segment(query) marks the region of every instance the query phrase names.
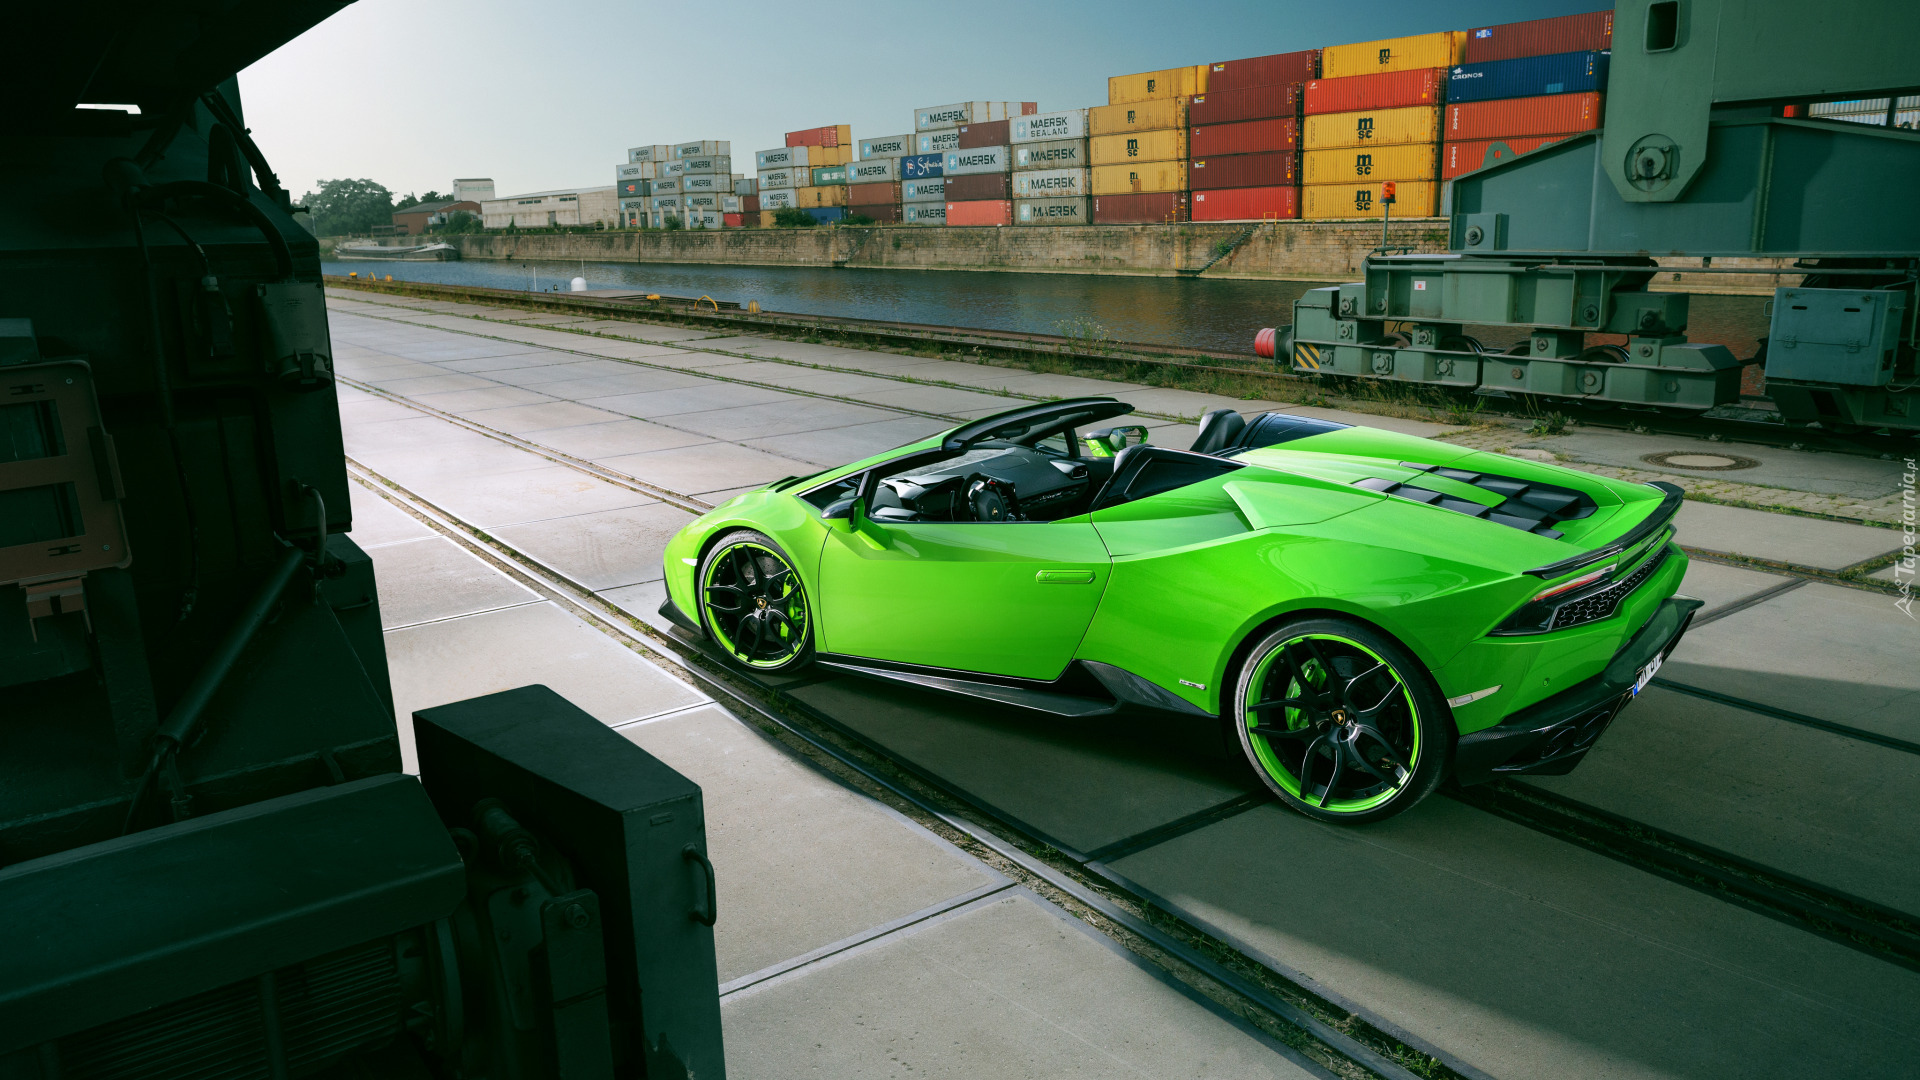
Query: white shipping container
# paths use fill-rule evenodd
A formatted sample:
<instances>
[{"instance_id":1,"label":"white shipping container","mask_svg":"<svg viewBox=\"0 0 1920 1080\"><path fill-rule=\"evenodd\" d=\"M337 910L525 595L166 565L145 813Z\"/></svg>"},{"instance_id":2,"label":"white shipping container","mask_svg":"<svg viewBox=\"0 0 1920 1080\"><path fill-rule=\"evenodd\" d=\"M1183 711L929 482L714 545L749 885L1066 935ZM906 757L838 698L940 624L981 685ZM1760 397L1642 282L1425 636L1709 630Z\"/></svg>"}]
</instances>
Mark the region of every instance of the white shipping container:
<instances>
[{"instance_id":1,"label":"white shipping container","mask_svg":"<svg viewBox=\"0 0 1920 1080\"><path fill-rule=\"evenodd\" d=\"M684 175L686 170L684 161L667 161L656 165L656 176L661 178Z\"/></svg>"},{"instance_id":2,"label":"white shipping container","mask_svg":"<svg viewBox=\"0 0 1920 1080\"><path fill-rule=\"evenodd\" d=\"M725 140L709 141L682 142L671 147L671 156L680 159L699 156L730 155L730 142Z\"/></svg>"},{"instance_id":3,"label":"white shipping container","mask_svg":"<svg viewBox=\"0 0 1920 1080\"><path fill-rule=\"evenodd\" d=\"M652 179L651 163L630 163L618 165L616 169L616 183L634 180Z\"/></svg>"},{"instance_id":4,"label":"white shipping container","mask_svg":"<svg viewBox=\"0 0 1920 1080\"><path fill-rule=\"evenodd\" d=\"M947 152L943 172L947 177L992 173L1002 173L1011 171L1012 152L1011 146L982 147Z\"/></svg>"},{"instance_id":5,"label":"white shipping container","mask_svg":"<svg viewBox=\"0 0 1920 1080\"><path fill-rule=\"evenodd\" d=\"M1016 172L1013 177L1013 194L1015 199L1085 198L1090 196L1090 170L1077 169L1033 170Z\"/></svg>"},{"instance_id":6,"label":"white shipping container","mask_svg":"<svg viewBox=\"0 0 1920 1080\"><path fill-rule=\"evenodd\" d=\"M691 210L720 210L722 196L719 192L691 192L682 195L682 207Z\"/></svg>"},{"instance_id":7,"label":"white shipping container","mask_svg":"<svg viewBox=\"0 0 1920 1080\"><path fill-rule=\"evenodd\" d=\"M847 184L857 184L887 182L896 182L901 179L899 157L884 157L863 159L847 165Z\"/></svg>"},{"instance_id":8,"label":"white shipping container","mask_svg":"<svg viewBox=\"0 0 1920 1080\"><path fill-rule=\"evenodd\" d=\"M650 198L650 209L657 211L677 211L683 207L682 197L678 195L660 196L656 195Z\"/></svg>"},{"instance_id":9,"label":"white shipping container","mask_svg":"<svg viewBox=\"0 0 1920 1080\"><path fill-rule=\"evenodd\" d=\"M757 194L760 186L758 178L749 178L735 175L733 185L733 194L741 196L751 196Z\"/></svg>"},{"instance_id":10,"label":"white shipping container","mask_svg":"<svg viewBox=\"0 0 1920 1080\"><path fill-rule=\"evenodd\" d=\"M715 174L689 174L677 178L680 191L686 192L707 191L727 193L732 192L733 182L730 176Z\"/></svg>"},{"instance_id":11,"label":"white shipping container","mask_svg":"<svg viewBox=\"0 0 1920 1080\"><path fill-rule=\"evenodd\" d=\"M1070 139L1083 139L1088 137L1088 117L1086 108L1014 117L1010 121L1010 142L1015 143Z\"/></svg>"},{"instance_id":12,"label":"white shipping container","mask_svg":"<svg viewBox=\"0 0 1920 1080\"><path fill-rule=\"evenodd\" d=\"M945 204L945 177L927 179L903 181L901 185L903 203L928 202Z\"/></svg>"},{"instance_id":13,"label":"white shipping container","mask_svg":"<svg viewBox=\"0 0 1920 1080\"><path fill-rule=\"evenodd\" d=\"M958 149L959 135L956 128L939 130L929 134L922 134L917 137L917 155L944 153Z\"/></svg>"},{"instance_id":14,"label":"white shipping container","mask_svg":"<svg viewBox=\"0 0 1920 1080\"><path fill-rule=\"evenodd\" d=\"M802 168L782 168L763 171L758 176L758 186L762 192L772 189L796 188L811 185L810 169Z\"/></svg>"},{"instance_id":15,"label":"white shipping container","mask_svg":"<svg viewBox=\"0 0 1920 1080\"><path fill-rule=\"evenodd\" d=\"M1016 200L1014 204L1014 219L1016 225L1084 225L1090 223L1090 198L1051 198L1031 200Z\"/></svg>"},{"instance_id":16,"label":"white shipping container","mask_svg":"<svg viewBox=\"0 0 1920 1080\"><path fill-rule=\"evenodd\" d=\"M726 176L731 175L731 157L726 155L705 155L679 159L687 174L705 173Z\"/></svg>"},{"instance_id":17,"label":"white shipping container","mask_svg":"<svg viewBox=\"0 0 1920 1080\"><path fill-rule=\"evenodd\" d=\"M896 158L916 153L914 146L914 136L906 134L859 141L859 158L863 160L879 158Z\"/></svg>"},{"instance_id":18,"label":"white shipping container","mask_svg":"<svg viewBox=\"0 0 1920 1080\"><path fill-rule=\"evenodd\" d=\"M652 182L651 195L669 195L678 194L684 190L681 178L664 178Z\"/></svg>"},{"instance_id":19,"label":"white shipping container","mask_svg":"<svg viewBox=\"0 0 1920 1080\"><path fill-rule=\"evenodd\" d=\"M663 144L652 145L630 148L628 152L628 159L630 163L638 163L645 162L650 163L663 161L671 157L671 148Z\"/></svg>"},{"instance_id":20,"label":"white shipping container","mask_svg":"<svg viewBox=\"0 0 1920 1080\"><path fill-rule=\"evenodd\" d=\"M946 202L924 202L903 204L903 222L909 224L945 225L946 221Z\"/></svg>"},{"instance_id":21,"label":"white shipping container","mask_svg":"<svg viewBox=\"0 0 1920 1080\"><path fill-rule=\"evenodd\" d=\"M797 191L791 187L772 190L763 190L759 197L761 210L766 211L797 207Z\"/></svg>"},{"instance_id":22,"label":"white shipping container","mask_svg":"<svg viewBox=\"0 0 1920 1080\"><path fill-rule=\"evenodd\" d=\"M1090 168L1088 153L1089 145L1087 139L1074 139L1022 144L1014 147L1013 167L1016 171L1030 169Z\"/></svg>"},{"instance_id":23,"label":"white shipping container","mask_svg":"<svg viewBox=\"0 0 1920 1080\"><path fill-rule=\"evenodd\" d=\"M618 201L619 208L624 211L645 211L651 208L647 205L650 198L622 199Z\"/></svg>"},{"instance_id":24,"label":"white shipping container","mask_svg":"<svg viewBox=\"0 0 1920 1080\"><path fill-rule=\"evenodd\" d=\"M1034 102L1007 102L973 101L915 109L915 131L919 132L1006 119L1015 116L1026 115L1036 111Z\"/></svg>"},{"instance_id":25,"label":"white shipping container","mask_svg":"<svg viewBox=\"0 0 1920 1080\"><path fill-rule=\"evenodd\" d=\"M741 197L733 195L722 195L721 200L721 212L726 213L741 213Z\"/></svg>"},{"instance_id":26,"label":"white shipping container","mask_svg":"<svg viewBox=\"0 0 1920 1080\"><path fill-rule=\"evenodd\" d=\"M716 210L689 210L683 216L683 226L690 229L719 229L725 225L720 211Z\"/></svg>"},{"instance_id":27,"label":"white shipping container","mask_svg":"<svg viewBox=\"0 0 1920 1080\"><path fill-rule=\"evenodd\" d=\"M784 147L756 152L756 170L763 172L770 169L808 167L821 162L809 161L810 147Z\"/></svg>"}]
</instances>

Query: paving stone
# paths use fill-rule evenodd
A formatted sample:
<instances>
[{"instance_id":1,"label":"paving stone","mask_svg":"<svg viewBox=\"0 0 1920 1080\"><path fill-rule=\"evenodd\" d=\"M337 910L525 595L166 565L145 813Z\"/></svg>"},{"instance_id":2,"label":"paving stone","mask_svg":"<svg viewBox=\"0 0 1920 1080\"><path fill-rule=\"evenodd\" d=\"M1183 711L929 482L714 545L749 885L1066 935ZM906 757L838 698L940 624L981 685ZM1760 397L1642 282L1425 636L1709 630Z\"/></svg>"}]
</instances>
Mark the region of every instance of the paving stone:
<instances>
[{"instance_id":1,"label":"paving stone","mask_svg":"<svg viewBox=\"0 0 1920 1080\"><path fill-rule=\"evenodd\" d=\"M1019 406L1027 402L975 391L930 385L904 384L896 388L863 395L863 400L874 405L910 410L942 416L987 415Z\"/></svg>"},{"instance_id":2,"label":"paving stone","mask_svg":"<svg viewBox=\"0 0 1920 1080\"><path fill-rule=\"evenodd\" d=\"M374 547L368 551L374 563L383 628L391 629L536 601L539 596L440 535L431 535L426 538Z\"/></svg>"},{"instance_id":3,"label":"paving stone","mask_svg":"<svg viewBox=\"0 0 1920 1080\"><path fill-rule=\"evenodd\" d=\"M543 403L467 412L463 414L469 419L495 430L517 435L557 428L569 428L617 421L618 414L569 401L548 401Z\"/></svg>"},{"instance_id":4,"label":"paving stone","mask_svg":"<svg viewBox=\"0 0 1920 1080\"><path fill-rule=\"evenodd\" d=\"M674 633L674 623L658 612L666 596L664 580L655 580L608 590L597 595L658 630L668 633Z\"/></svg>"},{"instance_id":5,"label":"paving stone","mask_svg":"<svg viewBox=\"0 0 1920 1080\"><path fill-rule=\"evenodd\" d=\"M365 550L384 544L413 540L435 535L428 527L357 482L348 485L353 526L349 535L355 544Z\"/></svg>"},{"instance_id":6,"label":"paving stone","mask_svg":"<svg viewBox=\"0 0 1920 1080\"><path fill-rule=\"evenodd\" d=\"M1700 615L1707 615L1729 604L1794 580L1789 576L1767 573L1747 568L1709 562L1697 558L1691 560L1679 591L1706 601Z\"/></svg>"},{"instance_id":7,"label":"paving stone","mask_svg":"<svg viewBox=\"0 0 1920 1080\"><path fill-rule=\"evenodd\" d=\"M609 589L661 578L664 546L678 530L692 521L695 515L670 504L653 502L643 505L494 529L491 534L560 574L593 590Z\"/></svg>"},{"instance_id":8,"label":"paving stone","mask_svg":"<svg viewBox=\"0 0 1920 1080\"><path fill-rule=\"evenodd\" d=\"M674 426L733 441L816 431L828 431L902 418L896 411L822 398L798 397L762 404L708 411L676 414L670 418Z\"/></svg>"},{"instance_id":9,"label":"paving stone","mask_svg":"<svg viewBox=\"0 0 1920 1080\"><path fill-rule=\"evenodd\" d=\"M588 399L588 404L644 419L660 418L678 414L793 400L793 395L772 389L720 382L709 382L696 386Z\"/></svg>"},{"instance_id":10,"label":"paving stone","mask_svg":"<svg viewBox=\"0 0 1920 1080\"><path fill-rule=\"evenodd\" d=\"M409 397L421 396L449 391L491 388L497 384L487 379L475 375L442 372L434 367L435 375L407 375L392 377L385 374L377 374L360 380L391 393Z\"/></svg>"},{"instance_id":11,"label":"paving stone","mask_svg":"<svg viewBox=\"0 0 1920 1080\"><path fill-rule=\"evenodd\" d=\"M712 441L704 436L632 418L565 427L539 429L525 434L525 439L576 457L593 460L628 454L697 444Z\"/></svg>"},{"instance_id":12,"label":"paving stone","mask_svg":"<svg viewBox=\"0 0 1920 1080\"><path fill-rule=\"evenodd\" d=\"M664 370L626 365L629 370L616 374L595 376L541 384L539 390L552 396L576 400L604 397L612 395L706 385L703 376L674 370Z\"/></svg>"},{"instance_id":13,"label":"paving stone","mask_svg":"<svg viewBox=\"0 0 1920 1080\"><path fill-rule=\"evenodd\" d=\"M685 494L697 494L765 483L790 475L807 475L819 470L813 464L729 443L709 442L702 444L606 458L599 462L607 467L668 490Z\"/></svg>"},{"instance_id":14,"label":"paving stone","mask_svg":"<svg viewBox=\"0 0 1920 1080\"><path fill-rule=\"evenodd\" d=\"M1781 514L1689 500L1683 504L1677 517L1678 540L1686 546L1804 566L1835 570L1899 549L1902 543L1899 531L1787 514Z\"/></svg>"},{"instance_id":15,"label":"paving stone","mask_svg":"<svg viewBox=\"0 0 1920 1080\"><path fill-rule=\"evenodd\" d=\"M654 502L653 498L594 478L570 466L550 465L507 473L473 473L432 478L432 482L410 480L408 471L379 469L475 527L490 530L506 526L593 513ZM525 452L519 452L523 458L543 460Z\"/></svg>"},{"instance_id":16,"label":"paving stone","mask_svg":"<svg viewBox=\"0 0 1920 1080\"><path fill-rule=\"evenodd\" d=\"M827 467L863 459L919 440L952 426L948 421L919 417L904 418L744 441L742 445Z\"/></svg>"},{"instance_id":17,"label":"paving stone","mask_svg":"<svg viewBox=\"0 0 1920 1080\"><path fill-rule=\"evenodd\" d=\"M529 389L513 386L494 386L486 388L421 395L409 395L409 400L443 411L463 414L552 401L552 397Z\"/></svg>"},{"instance_id":18,"label":"paving stone","mask_svg":"<svg viewBox=\"0 0 1920 1080\"><path fill-rule=\"evenodd\" d=\"M487 377L503 384L522 386L543 391L547 385L562 383L612 374L603 365L616 362L598 358L586 358L548 351L542 353L551 359L548 364L487 373Z\"/></svg>"},{"instance_id":19,"label":"paving stone","mask_svg":"<svg viewBox=\"0 0 1920 1080\"><path fill-rule=\"evenodd\" d=\"M1754 444L1733 445L1683 437L1583 428L1562 435L1519 440L1516 445L1549 450L1581 462L1689 474L1684 468L1646 462L1644 456L1665 453L1743 457L1758 463L1755 467L1729 471L1691 473L1706 479L1729 479L1754 484L1862 498L1876 498L1900 490L1902 462L1849 454L1811 452Z\"/></svg>"},{"instance_id":20,"label":"paving stone","mask_svg":"<svg viewBox=\"0 0 1920 1080\"><path fill-rule=\"evenodd\" d=\"M422 416L419 411L397 402L343 385L339 387L339 405L343 424L356 425L399 419L414 419Z\"/></svg>"}]
</instances>

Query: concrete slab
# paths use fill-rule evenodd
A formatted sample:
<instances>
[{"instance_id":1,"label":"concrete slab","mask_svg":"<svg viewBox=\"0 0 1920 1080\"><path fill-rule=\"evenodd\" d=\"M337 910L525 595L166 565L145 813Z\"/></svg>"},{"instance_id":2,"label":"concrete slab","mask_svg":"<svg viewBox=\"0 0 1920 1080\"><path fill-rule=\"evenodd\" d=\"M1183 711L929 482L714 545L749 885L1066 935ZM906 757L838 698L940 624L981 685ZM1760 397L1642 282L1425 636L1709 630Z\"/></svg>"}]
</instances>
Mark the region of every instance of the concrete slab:
<instances>
[{"instance_id":1,"label":"concrete slab","mask_svg":"<svg viewBox=\"0 0 1920 1080\"><path fill-rule=\"evenodd\" d=\"M433 364L399 358L382 356L351 359L343 358L337 362L337 368L342 375L368 383L397 381L402 379L431 377L448 374L446 370Z\"/></svg>"},{"instance_id":2,"label":"concrete slab","mask_svg":"<svg viewBox=\"0 0 1920 1080\"><path fill-rule=\"evenodd\" d=\"M513 386L493 386L487 388L419 395L408 395L409 399L443 411L458 413L467 413L548 402L554 400L551 396L525 388Z\"/></svg>"},{"instance_id":3,"label":"concrete slab","mask_svg":"<svg viewBox=\"0 0 1920 1080\"><path fill-rule=\"evenodd\" d=\"M500 355L485 355L472 358L440 362L436 365L446 370L485 375L494 372L546 366L556 362L562 362L573 359L563 354L559 357L546 350L534 350L502 343L499 348L514 350Z\"/></svg>"},{"instance_id":4,"label":"concrete slab","mask_svg":"<svg viewBox=\"0 0 1920 1080\"><path fill-rule=\"evenodd\" d=\"M381 372L360 380L398 395L411 397L450 391L492 388L498 384L479 376L457 373L442 372L434 367L435 375L403 375L396 378Z\"/></svg>"},{"instance_id":5,"label":"concrete slab","mask_svg":"<svg viewBox=\"0 0 1920 1080\"><path fill-rule=\"evenodd\" d=\"M486 373L488 377L502 384L522 386L538 390L549 384L561 383L611 374L604 369L603 365L617 362L596 358L586 359L576 356L543 350L542 355L549 357L549 362L542 365Z\"/></svg>"},{"instance_id":6,"label":"concrete slab","mask_svg":"<svg viewBox=\"0 0 1920 1080\"><path fill-rule=\"evenodd\" d=\"M697 494L767 483L785 476L810 474L819 470L813 464L729 443L710 442L702 444L602 459L600 463L632 477L674 492Z\"/></svg>"},{"instance_id":7,"label":"concrete slab","mask_svg":"<svg viewBox=\"0 0 1920 1080\"><path fill-rule=\"evenodd\" d=\"M1920 914L1920 859L1916 859L1915 808L1920 806L1920 770L1911 754L1651 686L1616 719L1580 766L1567 777L1519 777L1522 782L1900 911Z\"/></svg>"},{"instance_id":8,"label":"concrete slab","mask_svg":"<svg viewBox=\"0 0 1920 1080\"><path fill-rule=\"evenodd\" d=\"M408 541L435 535L428 527L354 481L348 485L353 526L350 535L355 544L367 550L380 545Z\"/></svg>"},{"instance_id":9,"label":"concrete slab","mask_svg":"<svg viewBox=\"0 0 1920 1080\"><path fill-rule=\"evenodd\" d=\"M1896 561L1868 575L1869 579L1892 582L1913 582L1918 570L1912 560L1896 560Z\"/></svg>"},{"instance_id":10,"label":"concrete slab","mask_svg":"<svg viewBox=\"0 0 1920 1080\"><path fill-rule=\"evenodd\" d=\"M659 609L666 596L664 581L659 579L598 593L602 598L614 604L623 611L666 633L674 633L674 624L659 613Z\"/></svg>"},{"instance_id":11,"label":"concrete slab","mask_svg":"<svg viewBox=\"0 0 1920 1080\"><path fill-rule=\"evenodd\" d=\"M814 1076L860 1080L901 1077L962 1080L983 1077L1283 1078L1297 1080L1313 1076L1246 1028L1183 992L1027 891L994 894L948 916L930 920L722 1000L728 1074L736 1080Z\"/></svg>"},{"instance_id":12,"label":"concrete slab","mask_svg":"<svg viewBox=\"0 0 1920 1080\"><path fill-rule=\"evenodd\" d=\"M569 401L548 401L542 403L466 412L461 415L492 429L516 435L556 428L570 428L618 421L618 414Z\"/></svg>"},{"instance_id":13,"label":"concrete slab","mask_svg":"<svg viewBox=\"0 0 1920 1080\"><path fill-rule=\"evenodd\" d=\"M523 435L529 440L573 456L589 460L697 444L712 441L703 436L632 418L574 426L538 429Z\"/></svg>"},{"instance_id":14,"label":"concrete slab","mask_svg":"<svg viewBox=\"0 0 1920 1080\"><path fill-rule=\"evenodd\" d=\"M644 505L494 529L492 534L526 555L587 588L598 591L661 578L663 549L674 533L693 520L694 515L670 504L651 502Z\"/></svg>"},{"instance_id":15,"label":"concrete slab","mask_svg":"<svg viewBox=\"0 0 1920 1080\"><path fill-rule=\"evenodd\" d=\"M593 376L541 384L539 389L548 395L574 400L582 400L613 395L705 385L702 376L680 371L627 366L629 370L617 374Z\"/></svg>"},{"instance_id":16,"label":"concrete slab","mask_svg":"<svg viewBox=\"0 0 1920 1080\"><path fill-rule=\"evenodd\" d=\"M1677 518L1678 541L1690 547L1830 570L1837 570L1898 549L1902 542L1898 530L1886 529L1693 501L1684 502Z\"/></svg>"},{"instance_id":17,"label":"concrete slab","mask_svg":"<svg viewBox=\"0 0 1920 1080\"><path fill-rule=\"evenodd\" d=\"M845 428L902 418L896 411L823 398L797 396L769 403L708 411L676 414L669 419L675 426L730 441Z\"/></svg>"},{"instance_id":18,"label":"concrete slab","mask_svg":"<svg viewBox=\"0 0 1920 1080\"><path fill-rule=\"evenodd\" d=\"M1749 443L1731 444L1671 436L1599 429L1580 428L1562 435L1518 440L1515 445L1567 455L1576 462L1649 470L1679 476L1689 476L1867 499L1881 498L1900 489L1902 462L1849 454L1809 452ZM1754 467L1729 471L1697 471L1647 462L1645 456L1663 453L1738 456L1758 463Z\"/></svg>"},{"instance_id":19,"label":"concrete slab","mask_svg":"<svg viewBox=\"0 0 1920 1080\"><path fill-rule=\"evenodd\" d=\"M951 417L975 413L989 414L1013 408L1026 403L1022 400L975 391L931 385L904 384L897 388L863 395L863 399L871 404Z\"/></svg>"},{"instance_id":20,"label":"concrete slab","mask_svg":"<svg viewBox=\"0 0 1920 1080\"><path fill-rule=\"evenodd\" d=\"M916 441L952 426L948 421L919 417L905 417L895 420L764 438L744 440L743 445L794 459L805 460L824 467L855 461Z\"/></svg>"},{"instance_id":21,"label":"concrete slab","mask_svg":"<svg viewBox=\"0 0 1920 1080\"><path fill-rule=\"evenodd\" d=\"M1394 1025L1496 1077L1722 1078L1910 1076L1913 1040L1920 1035L1920 975L1441 797L1402 816L1360 829L1325 826L1269 804L1121 860L1117 870L1171 906L1313 981L1327 996Z\"/></svg>"},{"instance_id":22,"label":"concrete slab","mask_svg":"<svg viewBox=\"0 0 1920 1080\"><path fill-rule=\"evenodd\" d=\"M492 530L510 525L568 517L646 504L656 501L647 496L599 480L568 466L551 465L504 474L472 474L437 477L430 482L410 482L405 468L394 478L475 527ZM524 452L519 452L524 459L543 460Z\"/></svg>"},{"instance_id":23,"label":"concrete slab","mask_svg":"<svg viewBox=\"0 0 1920 1080\"><path fill-rule=\"evenodd\" d=\"M862 678L846 677L790 690L791 694L907 760L1067 847L1084 853L1240 796L1253 784L1237 757L1228 757L1217 724L1143 712L1077 720L886 685Z\"/></svg>"},{"instance_id":24,"label":"concrete slab","mask_svg":"<svg viewBox=\"0 0 1920 1080\"><path fill-rule=\"evenodd\" d=\"M653 343L657 338L649 331L635 331L633 336L648 340L617 340L610 338L599 338L583 346L582 350L607 357L645 359L652 364L654 357L683 357L688 354L684 350Z\"/></svg>"},{"instance_id":25,"label":"concrete slab","mask_svg":"<svg viewBox=\"0 0 1920 1080\"><path fill-rule=\"evenodd\" d=\"M1896 605L1896 596L1812 582L1688 633L1662 670L1660 678L1914 742L1920 742L1920 666L1913 661L1920 644L1920 627Z\"/></svg>"},{"instance_id":26,"label":"concrete slab","mask_svg":"<svg viewBox=\"0 0 1920 1080\"><path fill-rule=\"evenodd\" d=\"M708 853L715 866L722 917L714 928L719 977L723 984L1005 879L903 817L795 759L716 705L706 706L621 728L621 734L701 786Z\"/></svg>"},{"instance_id":27,"label":"concrete slab","mask_svg":"<svg viewBox=\"0 0 1920 1080\"><path fill-rule=\"evenodd\" d=\"M654 419L681 414L793 400L793 395L772 389L720 382L708 382L690 387L587 399L587 404L644 419Z\"/></svg>"},{"instance_id":28,"label":"concrete slab","mask_svg":"<svg viewBox=\"0 0 1920 1080\"><path fill-rule=\"evenodd\" d=\"M847 370L881 372L902 370L934 362L926 358L790 340L742 335L701 341L699 346L767 356Z\"/></svg>"},{"instance_id":29,"label":"concrete slab","mask_svg":"<svg viewBox=\"0 0 1920 1080\"><path fill-rule=\"evenodd\" d=\"M479 476L496 476L551 466L550 462L435 418L422 416L417 420L396 420L378 424L349 427L343 432L347 456L404 485L428 484L446 479Z\"/></svg>"},{"instance_id":30,"label":"concrete slab","mask_svg":"<svg viewBox=\"0 0 1920 1080\"><path fill-rule=\"evenodd\" d=\"M416 410L398 402L364 392L347 385L340 385L338 389L340 414L344 425L375 423L389 420L418 418L421 414Z\"/></svg>"},{"instance_id":31,"label":"concrete slab","mask_svg":"<svg viewBox=\"0 0 1920 1080\"><path fill-rule=\"evenodd\" d=\"M800 390L810 393L841 396L863 401L868 393L897 388L901 382L884 376L835 371L785 364L753 363L702 369L703 373L730 378L749 378L757 384ZM750 376L739 368L754 368Z\"/></svg>"},{"instance_id":32,"label":"concrete slab","mask_svg":"<svg viewBox=\"0 0 1920 1080\"><path fill-rule=\"evenodd\" d=\"M1708 615L1727 605L1793 580L1790 576L1766 573L1746 568L1692 559L1689 564L1679 592L1705 600L1706 604L1701 610L1701 615Z\"/></svg>"},{"instance_id":33,"label":"concrete slab","mask_svg":"<svg viewBox=\"0 0 1920 1080\"><path fill-rule=\"evenodd\" d=\"M489 566L445 537L434 535L421 539L379 546L368 550L375 567L383 629L391 629L538 601L539 595Z\"/></svg>"}]
</instances>

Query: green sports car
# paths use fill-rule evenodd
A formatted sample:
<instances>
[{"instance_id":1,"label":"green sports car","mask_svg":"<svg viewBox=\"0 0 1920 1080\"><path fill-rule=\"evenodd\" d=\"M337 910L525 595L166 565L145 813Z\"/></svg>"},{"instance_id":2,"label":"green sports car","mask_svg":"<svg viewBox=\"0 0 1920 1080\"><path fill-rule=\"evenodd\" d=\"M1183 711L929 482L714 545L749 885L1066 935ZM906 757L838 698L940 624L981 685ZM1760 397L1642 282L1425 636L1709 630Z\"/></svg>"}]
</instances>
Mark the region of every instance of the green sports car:
<instances>
[{"instance_id":1,"label":"green sports car","mask_svg":"<svg viewBox=\"0 0 1920 1080\"><path fill-rule=\"evenodd\" d=\"M1674 595L1689 561L1672 540L1679 488L1630 483L1386 431L1282 413L1209 412L1188 450L1151 445L1142 426L1114 426L1133 406L1110 398L1086 398L1022 406L855 463L737 495L681 530L667 545L665 617L744 667L768 674L819 663L874 678L1081 717L1137 705L1227 723L1256 773L1281 801L1317 819L1373 821L1410 808L1450 774L1462 782L1571 770L1677 643L1700 601Z\"/></svg>"}]
</instances>

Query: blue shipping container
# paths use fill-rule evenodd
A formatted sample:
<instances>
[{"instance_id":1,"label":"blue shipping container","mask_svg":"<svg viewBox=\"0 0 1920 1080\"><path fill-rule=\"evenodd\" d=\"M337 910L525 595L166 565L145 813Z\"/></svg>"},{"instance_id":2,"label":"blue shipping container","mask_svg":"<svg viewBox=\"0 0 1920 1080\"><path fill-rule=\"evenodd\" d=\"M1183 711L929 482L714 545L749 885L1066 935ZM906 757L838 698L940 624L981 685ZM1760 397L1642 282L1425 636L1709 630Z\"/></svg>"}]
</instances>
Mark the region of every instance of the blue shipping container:
<instances>
[{"instance_id":1,"label":"blue shipping container","mask_svg":"<svg viewBox=\"0 0 1920 1080\"><path fill-rule=\"evenodd\" d=\"M902 180L942 177L945 155L936 153L901 157L901 176Z\"/></svg>"},{"instance_id":2,"label":"blue shipping container","mask_svg":"<svg viewBox=\"0 0 1920 1080\"><path fill-rule=\"evenodd\" d=\"M1454 67L1449 71L1446 92L1448 104L1606 90L1610 53L1605 51L1584 51L1486 62Z\"/></svg>"},{"instance_id":3,"label":"blue shipping container","mask_svg":"<svg viewBox=\"0 0 1920 1080\"><path fill-rule=\"evenodd\" d=\"M812 217L818 222L825 223L837 222L844 218L846 211L843 207L815 207L811 208L803 208L803 211Z\"/></svg>"}]
</instances>

